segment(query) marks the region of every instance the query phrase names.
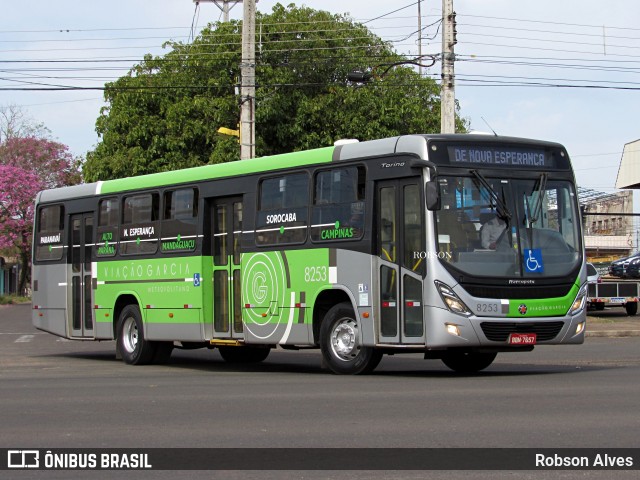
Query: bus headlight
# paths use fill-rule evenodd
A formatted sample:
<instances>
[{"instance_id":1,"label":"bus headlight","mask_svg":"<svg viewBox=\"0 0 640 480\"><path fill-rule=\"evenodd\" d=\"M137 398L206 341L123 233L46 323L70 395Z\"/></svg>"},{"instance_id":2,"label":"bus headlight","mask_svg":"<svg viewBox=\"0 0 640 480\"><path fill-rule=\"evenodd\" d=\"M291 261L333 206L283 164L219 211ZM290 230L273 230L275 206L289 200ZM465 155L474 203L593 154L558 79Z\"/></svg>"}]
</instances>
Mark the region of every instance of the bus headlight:
<instances>
[{"instance_id":1,"label":"bus headlight","mask_svg":"<svg viewBox=\"0 0 640 480\"><path fill-rule=\"evenodd\" d=\"M448 334L459 337L461 336L460 330L459 326L451 323L445 323L445 327Z\"/></svg>"},{"instance_id":2,"label":"bus headlight","mask_svg":"<svg viewBox=\"0 0 640 480\"><path fill-rule=\"evenodd\" d=\"M586 304L587 292L587 288L588 284L584 284L580 290L570 309L569 313L572 315L576 315L580 313L584 310Z\"/></svg>"},{"instance_id":3,"label":"bus headlight","mask_svg":"<svg viewBox=\"0 0 640 480\"><path fill-rule=\"evenodd\" d=\"M449 310L457 314L469 317L472 313L464 303L459 298L453 291L452 289L445 284L438 281L434 282L443 301Z\"/></svg>"}]
</instances>

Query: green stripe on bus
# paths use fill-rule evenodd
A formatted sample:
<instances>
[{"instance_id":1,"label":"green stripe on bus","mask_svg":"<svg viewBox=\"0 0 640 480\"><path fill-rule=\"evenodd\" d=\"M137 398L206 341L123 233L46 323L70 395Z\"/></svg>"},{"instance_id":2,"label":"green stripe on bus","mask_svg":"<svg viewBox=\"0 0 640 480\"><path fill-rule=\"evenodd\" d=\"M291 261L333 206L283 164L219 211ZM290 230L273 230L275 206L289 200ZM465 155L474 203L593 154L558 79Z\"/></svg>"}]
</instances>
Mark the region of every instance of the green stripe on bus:
<instances>
[{"instance_id":1,"label":"green stripe on bus","mask_svg":"<svg viewBox=\"0 0 640 480\"><path fill-rule=\"evenodd\" d=\"M509 302L509 310L508 317L516 317L521 318L534 317L561 317L567 314L575 299L580 287L574 284L568 294L563 297L535 299L511 299Z\"/></svg>"},{"instance_id":2,"label":"green stripe on bus","mask_svg":"<svg viewBox=\"0 0 640 480\"><path fill-rule=\"evenodd\" d=\"M327 147L318 149L271 156L192 168L188 169L173 171L106 181L102 184L101 193L107 194L125 191L196 182L208 179L222 178L283 169L292 168L321 163L328 163L332 161L333 152L335 147Z\"/></svg>"}]
</instances>

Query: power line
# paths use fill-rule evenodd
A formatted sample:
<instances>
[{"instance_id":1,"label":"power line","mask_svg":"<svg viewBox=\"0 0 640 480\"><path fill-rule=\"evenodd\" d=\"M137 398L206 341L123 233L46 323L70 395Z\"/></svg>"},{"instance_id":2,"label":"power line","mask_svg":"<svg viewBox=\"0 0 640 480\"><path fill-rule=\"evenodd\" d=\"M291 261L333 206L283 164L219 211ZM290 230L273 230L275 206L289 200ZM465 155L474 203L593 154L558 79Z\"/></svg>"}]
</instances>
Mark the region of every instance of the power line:
<instances>
[{"instance_id":1,"label":"power line","mask_svg":"<svg viewBox=\"0 0 640 480\"><path fill-rule=\"evenodd\" d=\"M599 66L582 63L569 63L572 62L588 62L588 60L575 60L567 59L565 60L557 59L563 63L540 62L521 60L498 60L482 58L466 58L462 56L457 60L461 62L477 63L496 64L508 66L522 66L536 68L549 68L569 70L575 70L597 72L635 74L640 73L640 64L636 67L612 66L603 65Z\"/></svg>"},{"instance_id":2,"label":"power line","mask_svg":"<svg viewBox=\"0 0 640 480\"><path fill-rule=\"evenodd\" d=\"M631 91L640 91L640 86L620 86L598 85L582 85L560 84L537 82L525 82L527 81L518 82L491 80L467 80L461 80L457 85L480 87L542 87L549 88L572 89L612 90ZM461 83L463 82L473 82L471 83Z\"/></svg>"},{"instance_id":3,"label":"power line","mask_svg":"<svg viewBox=\"0 0 640 480\"><path fill-rule=\"evenodd\" d=\"M363 25L381 19L390 15L411 7L417 5L418 3L419 2L414 2L410 4L387 13L374 18L366 21L362 22Z\"/></svg>"},{"instance_id":4,"label":"power line","mask_svg":"<svg viewBox=\"0 0 640 480\"><path fill-rule=\"evenodd\" d=\"M604 25L585 24L562 22L543 20L524 19L507 17L487 16L460 13L460 17L479 18L498 20L504 20L512 22L527 22L531 23L555 25L566 26L586 27L591 28L602 28ZM640 31L640 28L621 27L605 25L604 26L609 29Z\"/></svg>"},{"instance_id":5,"label":"power line","mask_svg":"<svg viewBox=\"0 0 640 480\"><path fill-rule=\"evenodd\" d=\"M552 43L557 43L558 39L549 39L525 37L500 35L481 33L468 33L459 32L458 35L477 36L485 38L500 38L512 40L532 41ZM596 43L581 42L562 40L563 44L581 45L590 46L596 46L598 47L602 46L602 42ZM627 45L623 45L607 44L607 47L618 48L636 49L639 47Z\"/></svg>"},{"instance_id":6,"label":"power line","mask_svg":"<svg viewBox=\"0 0 640 480\"><path fill-rule=\"evenodd\" d=\"M24 29L0 30L0 35L7 34L13 35L18 34L49 33L60 33L64 34L73 33L113 32L132 31L184 30L189 31L191 27L182 25L174 26L165 26L143 27L145 26L127 27L83 28L28 29ZM526 19L510 17L488 16L468 14L460 12L457 19L476 18L514 22L526 22L547 25L570 26L601 29L604 25L605 29L618 30L640 31L640 28L624 27L609 25L584 24L543 20ZM388 20L407 19L415 19L415 16L399 16L391 17L392 14L417 5L418 2L413 2L390 12L373 18L359 18L353 19L355 22L365 24L382 19ZM334 22L333 18L332 20L320 21L315 20L306 22L302 21L290 22L271 22L273 23L262 22L262 26L267 26L299 24L313 24ZM439 15L424 15L423 17L428 18L428 17L439 18Z\"/></svg>"},{"instance_id":7,"label":"power line","mask_svg":"<svg viewBox=\"0 0 640 480\"><path fill-rule=\"evenodd\" d=\"M532 76L458 74L458 78L469 86L503 86L577 88L602 88L628 90L637 90L637 83L628 81L563 78L552 78ZM622 60L618 58L607 65L584 65L584 62L604 62L604 60L582 59L569 59L582 64L567 65L566 60L550 59L543 61L526 57L511 57L458 55L458 60L470 63L491 63L509 66L524 66L539 68L575 69L619 73L640 73L640 66L633 67L637 62ZM89 59L6 60L0 63L21 65L42 62L47 68L4 69L5 74L31 75L25 72L64 71L54 70L49 66L64 63L80 65L71 69L77 72L108 69L113 71L121 70L115 65L133 62L145 62L143 58L106 57ZM322 54L340 47L343 51L366 48L362 46L314 47L304 48L304 43L315 39L300 38L295 40L299 48L269 49L267 53L298 52L318 53L314 61L338 59L344 60L341 56L327 56ZM155 57L153 62L173 62L182 59L211 58L218 56L237 56L238 52L212 52L194 53L187 51L181 52L175 49L170 52L171 58ZM105 77L36 75L32 77L49 80L86 81ZM87 47L75 49L50 49L36 50L49 52L60 51L92 51L97 49L144 48L157 48L157 46L126 46L122 47ZM295 31L263 32L264 39L274 35L293 34L315 34L325 30L297 28ZM161 29L166 27L134 27L136 28L68 30L63 32L90 32ZM496 17L474 16L478 18L490 18L494 20L525 21L553 25L580 25L566 23ZM402 47L401 43L419 32L415 31L407 35L395 35L399 40L384 40L378 47L397 43L396 47ZM197 44L201 47L208 48L227 46L239 46L240 42L210 42ZM549 41L548 39L502 35L483 35L496 38L513 39L528 41ZM481 45L497 46L501 48L529 48L542 49L534 47L466 42L466 46ZM371 19L367 23L387 18L392 14L417 4L416 2ZM348 40L352 41L367 37L352 36L347 38L332 38L326 41L342 42ZM292 39L267 40L270 45L292 43ZM549 49L542 50L593 55L593 52L573 52L569 50ZM263 25L285 26L293 23L299 26L301 22L264 23ZM539 33L563 33L548 30L518 29ZM364 55L359 58L366 60L374 60L376 55ZM221 35L201 35L203 39L224 37ZM76 89L70 85L52 85L50 87ZM595 46L600 45L583 42L562 42ZM5 77L4 81L22 81L15 77ZM107 63L113 63L114 67L101 67L97 65ZM157 37L123 37L132 39L159 38ZM110 41L106 38L101 39L85 39L89 41ZM610 45L611 48L630 48L622 45ZM592 36L589 34L577 34L567 33L567 35ZM200 68L200 66L191 66L187 64L184 68ZM505 30L515 30L510 27L499 27ZM424 28L439 24L439 20ZM473 36L478 34L470 32L465 35ZM626 55L631 58L640 58L640 56ZM35 50L19 50L23 52L31 52ZM351 30L358 30L358 26L354 26ZM5 87L5 91L16 87ZM54 29L46 32L60 32ZM323 22L307 22L317 24ZM176 44L178 49L182 44ZM370 48L376 45L366 45ZM129 64L124 68L131 68ZM585 25L590 28L595 26ZM334 22L333 19L326 22Z\"/></svg>"},{"instance_id":8,"label":"power line","mask_svg":"<svg viewBox=\"0 0 640 480\"><path fill-rule=\"evenodd\" d=\"M566 82L592 82L595 84L617 84L626 85L628 84L640 86L640 83L629 82L625 81L607 80L580 79L574 78L560 78L538 77L520 76L498 75L490 75L484 74L480 75L466 74L458 74L456 78L461 78L473 81L473 78L490 79L498 78L508 80L525 80L530 81L535 80L549 82L559 82L557 81Z\"/></svg>"},{"instance_id":9,"label":"power line","mask_svg":"<svg viewBox=\"0 0 640 480\"><path fill-rule=\"evenodd\" d=\"M564 30L549 30L533 29L518 27L512 27L500 25L498 28L501 30L511 30L521 32L552 34L560 36L570 36L589 37L602 39L603 35L601 31L598 33L588 33L568 32ZM464 27L468 26L473 27L479 27L483 29L495 29L495 26L488 24L475 24L462 22L458 22L458 25ZM640 40L640 37L633 37L607 34L605 38L610 38L630 40ZM599 27L600 31L602 26Z\"/></svg>"},{"instance_id":10,"label":"power line","mask_svg":"<svg viewBox=\"0 0 640 480\"><path fill-rule=\"evenodd\" d=\"M603 55L603 52L595 52L580 50L558 49L546 48L534 46L523 46L502 44L479 42L465 42L462 46L467 48L471 46L488 46L515 49L531 50L564 53L574 53L590 55ZM640 58L640 55L619 54L607 53L607 56L613 57L632 58Z\"/></svg>"},{"instance_id":11,"label":"power line","mask_svg":"<svg viewBox=\"0 0 640 480\"><path fill-rule=\"evenodd\" d=\"M266 37L273 35L285 33L287 34L292 33L285 30L281 32L263 32L263 35ZM154 46L148 46L126 47L101 47L104 48L154 48ZM302 30L298 29L293 32L302 33L306 32L313 33L319 31L318 29L312 30ZM396 35L401 39L396 41L398 42L409 38L413 35L411 34L407 35ZM263 25L285 25L290 22L282 22L280 23L266 23ZM303 42L307 40L303 38L301 38L296 40L299 42ZM223 45L223 43L211 43L208 45ZM414 3L401 8L407 8L416 4ZM216 37L214 36L204 35L203 38ZM532 39L534 40L547 41L549 40L543 39ZM525 39L524 37L508 37L513 38ZM382 18L388 14L384 14L386 15L374 18L377 19ZM55 51L55 49L47 49L46 51ZM397 42L394 40L386 40L389 42ZM153 37L139 37L142 38L155 38ZM532 40L531 38L527 37L526 40ZM351 29L357 29L357 26L355 26ZM141 29L145 27L140 27L135 29ZM470 35L477 35L474 33L470 33ZM282 40L283 42L287 42L287 40ZM589 54L592 52L587 52L585 53ZM504 28L510 28L508 27L501 27ZM103 29L96 29L99 30L105 30ZM296 24L300 24L297 21ZM499 36L502 37L507 37L505 36ZM127 38L132 38L130 37L124 37ZM313 23L318 23L317 21ZM597 45L596 43L592 45ZM414 32L414 34L418 32ZM511 45L508 46L512 47Z\"/></svg>"},{"instance_id":12,"label":"power line","mask_svg":"<svg viewBox=\"0 0 640 480\"><path fill-rule=\"evenodd\" d=\"M87 32L110 31L131 31L156 29L154 30L171 28L172 29L179 28L183 29L186 27L136 27L134 28L102 29L87 29L61 30L64 32ZM484 17L476 16L479 18L489 18L503 20L508 20L527 21L546 24L557 25L567 25L566 23L519 19L515 19L500 17ZM414 2L401 8L366 21L366 23L382 19L393 13L412 6L418 2ZM283 26L294 22L278 22L274 23L263 23L263 26L276 25ZM263 36L285 33L292 33L285 30L281 32L263 32ZM154 48L154 46L148 46L130 47L101 47L104 48ZM136 40L150 38L158 38L156 37L124 37L124 39ZM295 22L297 26L301 23L310 23L317 24L322 22L312 21L314 22ZM88 41L98 41L101 39L79 39L79 41L85 40ZM296 32L313 32L316 30L298 30ZM512 38L517 38L525 40L532 40L530 38L518 37L509 37ZM407 36L398 35L398 37L405 38L410 38L411 34ZM67 38L66 40L50 40L53 41L74 41ZM58 30L45 30L48 32L61 32ZM545 39L532 39L536 41L549 41ZM509 27L500 27L506 29L513 29ZM35 32L34 30L30 30L25 32ZM469 33L469 35L477 35L474 33ZM612 28L624 28L622 27L609 27ZM327 22L333 22L333 20L327 20ZM18 32L16 31L4 31L7 32ZM53 50L43 50L47 52ZM499 36L503 38L508 36ZM359 28L355 26L352 28ZM556 32L560 34L563 32ZM626 46L619 46L626 48ZM108 41L108 39L103 40ZM299 40L304 41L304 39Z\"/></svg>"}]
</instances>

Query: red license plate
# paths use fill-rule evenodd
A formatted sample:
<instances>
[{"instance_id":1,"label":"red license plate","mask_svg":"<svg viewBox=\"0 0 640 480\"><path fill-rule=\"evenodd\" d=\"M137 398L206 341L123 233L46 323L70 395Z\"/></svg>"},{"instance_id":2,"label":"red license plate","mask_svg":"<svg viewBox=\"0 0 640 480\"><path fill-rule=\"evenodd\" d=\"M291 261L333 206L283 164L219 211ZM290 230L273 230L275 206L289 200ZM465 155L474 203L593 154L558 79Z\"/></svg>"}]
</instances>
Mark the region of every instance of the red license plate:
<instances>
[{"instance_id":1,"label":"red license plate","mask_svg":"<svg viewBox=\"0 0 640 480\"><path fill-rule=\"evenodd\" d=\"M532 345L536 344L537 335L534 333L511 333L507 342L511 345Z\"/></svg>"}]
</instances>

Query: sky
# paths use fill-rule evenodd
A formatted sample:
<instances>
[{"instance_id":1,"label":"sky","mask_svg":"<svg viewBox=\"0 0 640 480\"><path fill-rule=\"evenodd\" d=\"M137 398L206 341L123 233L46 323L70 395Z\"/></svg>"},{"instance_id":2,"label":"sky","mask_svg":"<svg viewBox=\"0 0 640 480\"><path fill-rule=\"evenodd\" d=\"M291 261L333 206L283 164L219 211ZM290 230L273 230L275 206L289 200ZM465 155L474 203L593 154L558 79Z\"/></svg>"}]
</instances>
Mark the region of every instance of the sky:
<instances>
[{"instance_id":1,"label":"sky","mask_svg":"<svg viewBox=\"0 0 640 480\"><path fill-rule=\"evenodd\" d=\"M457 23L457 44L455 48L456 98L460 105L460 112L474 130L561 142L566 146L572 158L579 186L612 194L624 145L640 138L640 26L640 3L636 0L453 0ZM167 52L161 45L169 39L187 42L192 31L199 32L208 22L220 20L221 10L213 3L202 1L198 7L192 0L112 0L108 2L70 0L33 0L29 2L4 2L0 19L0 106L15 105L51 130L53 138L68 146L73 154L83 156L99 142L94 126L103 104L101 90L52 91L50 85L100 87L124 74L147 53L161 55ZM397 52L414 57L418 55L418 1L356 0L305 0L296 4L347 15L366 25L384 40L392 42ZM441 53L441 0L421 0L423 56ZM259 0L258 11L269 13L276 0ZM440 62L423 72L440 80ZM231 18L242 18L242 3L231 9ZM22 88L39 88L43 90L16 90Z\"/></svg>"}]
</instances>

